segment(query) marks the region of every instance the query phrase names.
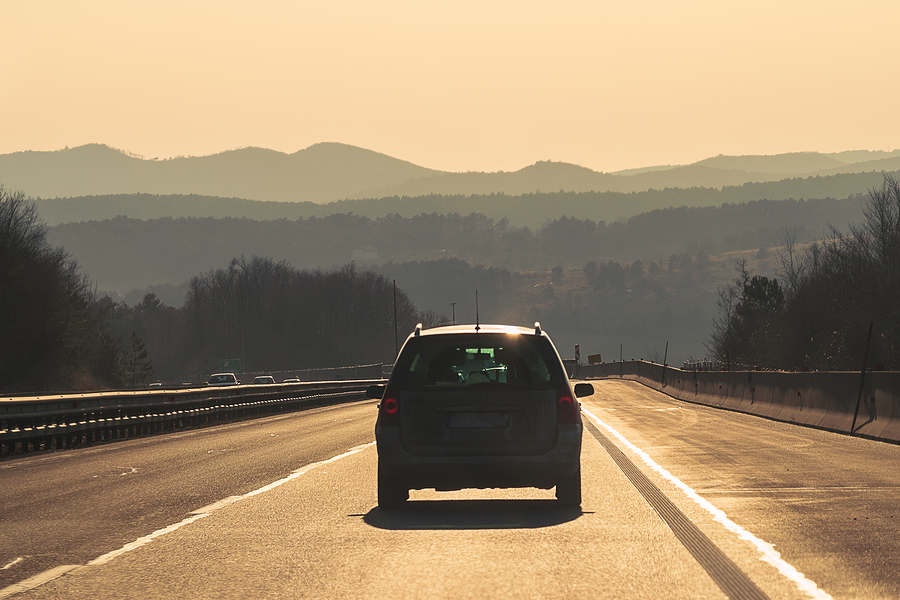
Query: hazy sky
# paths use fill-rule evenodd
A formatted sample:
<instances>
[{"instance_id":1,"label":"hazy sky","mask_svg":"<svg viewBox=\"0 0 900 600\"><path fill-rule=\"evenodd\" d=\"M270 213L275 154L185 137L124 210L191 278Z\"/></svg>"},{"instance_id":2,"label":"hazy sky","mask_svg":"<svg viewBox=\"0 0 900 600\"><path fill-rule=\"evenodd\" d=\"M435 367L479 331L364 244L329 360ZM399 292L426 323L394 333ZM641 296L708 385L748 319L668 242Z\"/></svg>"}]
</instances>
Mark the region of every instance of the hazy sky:
<instances>
[{"instance_id":1,"label":"hazy sky","mask_svg":"<svg viewBox=\"0 0 900 600\"><path fill-rule=\"evenodd\" d=\"M0 0L0 153L57 149L98 142L151 158L210 154L250 145L292 153L318 142L341 142L374 150L427 167L455 171L517 170L538 160L567 161L603 172L652 165L688 163L718 154L771 154L796 151L892 150L900 146L900 50L896 34L900 18L899 0L644 0L512 1L236 0Z\"/></svg>"}]
</instances>

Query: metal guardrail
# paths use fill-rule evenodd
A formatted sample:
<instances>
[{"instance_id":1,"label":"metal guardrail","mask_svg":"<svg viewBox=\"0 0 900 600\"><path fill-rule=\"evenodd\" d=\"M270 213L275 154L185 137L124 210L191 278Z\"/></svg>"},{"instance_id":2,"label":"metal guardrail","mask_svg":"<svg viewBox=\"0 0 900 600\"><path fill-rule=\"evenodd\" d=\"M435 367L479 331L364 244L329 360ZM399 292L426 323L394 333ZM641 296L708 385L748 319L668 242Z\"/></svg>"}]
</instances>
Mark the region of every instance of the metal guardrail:
<instances>
[{"instance_id":1,"label":"metal guardrail","mask_svg":"<svg viewBox=\"0 0 900 600\"><path fill-rule=\"evenodd\" d=\"M198 427L275 413L295 411L310 407L363 399L368 385L384 382L380 379L333 381L287 384L149 390L44 396L25 398L0 398L0 456L39 450L72 448L98 442L137 437L185 428Z\"/></svg>"},{"instance_id":2,"label":"metal guardrail","mask_svg":"<svg viewBox=\"0 0 900 600\"><path fill-rule=\"evenodd\" d=\"M859 372L839 371L786 372L782 371L687 371L659 364L642 361L622 362L579 366L578 376L584 378L617 378L633 380L681 400L713 407L751 414L775 420L888 442L900 444L900 372L874 369Z\"/></svg>"}]
</instances>

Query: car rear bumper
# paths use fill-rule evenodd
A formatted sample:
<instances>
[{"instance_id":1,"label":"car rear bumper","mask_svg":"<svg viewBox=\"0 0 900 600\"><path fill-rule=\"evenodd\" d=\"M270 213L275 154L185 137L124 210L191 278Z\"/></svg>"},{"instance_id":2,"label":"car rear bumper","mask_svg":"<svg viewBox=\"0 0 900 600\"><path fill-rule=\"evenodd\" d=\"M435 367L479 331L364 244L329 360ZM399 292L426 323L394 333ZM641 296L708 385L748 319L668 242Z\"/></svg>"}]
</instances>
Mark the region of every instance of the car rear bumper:
<instances>
[{"instance_id":1,"label":"car rear bumper","mask_svg":"<svg viewBox=\"0 0 900 600\"><path fill-rule=\"evenodd\" d=\"M556 447L546 453L534 455L475 455L457 456L444 454L438 455L413 455L402 447L399 436L399 428L391 426L376 426L376 434L379 468L383 475L410 489L422 489L433 488L439 491L456 490L470 488L496 488L535 487L545 489L553 488L560 479L575 476L580 467L582 424L561 427Z\"/></svg>"}]
</instances>

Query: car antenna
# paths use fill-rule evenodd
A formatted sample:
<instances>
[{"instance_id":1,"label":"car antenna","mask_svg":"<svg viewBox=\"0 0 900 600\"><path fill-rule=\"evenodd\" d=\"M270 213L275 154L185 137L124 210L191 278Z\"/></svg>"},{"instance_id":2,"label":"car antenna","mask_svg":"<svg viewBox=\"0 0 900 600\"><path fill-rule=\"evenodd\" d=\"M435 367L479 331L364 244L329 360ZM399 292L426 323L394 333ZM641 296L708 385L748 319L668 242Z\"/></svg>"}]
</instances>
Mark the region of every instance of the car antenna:
<instances>
[{"instance_id":1,"label":"car antenna","mask_svg":"<svg viewBox=\"0 0 900 600\"><path fill-rule=\"evenodd\" d=\"M476 332L480 330L479 314L478 305L478 290L476 290L476 326L475 328Z\"/></svg>"}]
</instances>

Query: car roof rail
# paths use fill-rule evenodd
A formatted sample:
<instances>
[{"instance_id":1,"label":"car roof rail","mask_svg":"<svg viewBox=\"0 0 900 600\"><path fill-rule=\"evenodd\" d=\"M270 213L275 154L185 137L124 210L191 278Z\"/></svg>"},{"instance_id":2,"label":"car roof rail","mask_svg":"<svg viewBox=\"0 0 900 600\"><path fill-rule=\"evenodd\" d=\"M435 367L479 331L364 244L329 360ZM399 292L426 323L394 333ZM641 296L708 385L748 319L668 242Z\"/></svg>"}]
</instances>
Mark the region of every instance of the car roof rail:
<instances>
[{"instance_id":1,"label":"car roof rail","mask_svg":"<svg viewBox=\"0 0 900 600\"><path fill-rule=\"evenodd\" d=\"M542 331L540 323L536 321L534 324L534 334L537 335L541 335Z\"/></svg>"}]
</instances>

